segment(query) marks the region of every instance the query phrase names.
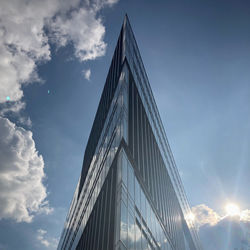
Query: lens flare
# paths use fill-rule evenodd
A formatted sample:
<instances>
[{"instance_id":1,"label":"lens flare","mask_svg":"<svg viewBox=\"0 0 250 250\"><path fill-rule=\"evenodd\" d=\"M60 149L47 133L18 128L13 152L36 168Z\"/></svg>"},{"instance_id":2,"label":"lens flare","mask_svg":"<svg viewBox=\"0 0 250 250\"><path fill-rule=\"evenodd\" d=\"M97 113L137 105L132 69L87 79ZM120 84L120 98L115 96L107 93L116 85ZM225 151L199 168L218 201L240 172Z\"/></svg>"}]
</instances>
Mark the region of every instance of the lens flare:
<instances>
[{"instance_id":1,"label":"lens flare","mask_svg":"<svg viewBox=\"0 0 250 250\"><path fill-rule=\"evenodd\" d=\"M226 205L225 209L228 216L235 216L240 215L240 210L239 206L233 203L230 203Z\"/></svg>"},{"instance_id":2,"label":"lens flare","mask_svg":"<svg viewBox=\"0 0 250 250\"><path fill-rule=\"evenodd\" d=\"M186 216L186 220L188 220L190 222L194 222L195 218L195 215L191 212Z\"/></svg>"}]
</instances>

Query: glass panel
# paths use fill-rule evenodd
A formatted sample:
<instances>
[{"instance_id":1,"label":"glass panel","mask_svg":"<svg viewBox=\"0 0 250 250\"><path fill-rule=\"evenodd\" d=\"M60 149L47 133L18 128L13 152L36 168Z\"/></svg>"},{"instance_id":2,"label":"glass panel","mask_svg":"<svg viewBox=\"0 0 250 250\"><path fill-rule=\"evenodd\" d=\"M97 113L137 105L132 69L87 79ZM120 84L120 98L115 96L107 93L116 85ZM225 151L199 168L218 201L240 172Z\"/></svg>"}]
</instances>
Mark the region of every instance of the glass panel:
<instances>
[{"instance_id":1,"label":"glass panel","mask_svg":"<svg viewBox=\"0 0 250 250\"><path fill-rule=\"evenodd\" d=\"M121 239L127 248L128 229L128 224L127 220L128 222L127 208L125 204L123 203L125 202L121 202L121 228L120 235Z\"/></svg>"},{"instance_id":2,"label":"glass panel","mask_svg":"<svg viewBox=\"0 0 250 250\"><path fill-rule=\"evenodd\" d=\"M148 226L149 227L151 223L150 216L150 206L148 201L146 198L146 216L147 214L146 218L146 222Z\"/></svg>"},{"instance_id":3,"label":"glass panel","mask_svg":"<svg viewBox=\"0 0 250 250\"><path fill-rule=\"evenodd\" d=\"M134 174L134 170L130 164L123 150L122 152L122 176L123 180L126 184L127 189L123 186L122 190L121 213L121 241L123 242L127 249L134 249L145 250L153 248L154 249L159 247L164 250L169 248L169 243L167 243L166 236L162 228L143 191L137 179ZM136 212L137 224L135 221L135 212L134 208L135 204L140 212L141 216ZM152 236L156 241L158 246L157 247L153 241ZM142 217L146 223L146 224L142 221ZM152 235L148 232L151 231ZM150 242L153 246L149 245Z\"/></svg>"},{"instance_id":4,"label":"glass panel","mask_svg":"<svg viewBox=\"0 0 250 250\"><path fill-rule=\"evenodd\" d=\"M145 221L146 217L146 210L145 206L146 202L145 200L146 198L144 192L142 190L141 195L141 212L142 216L144 219Z\"/></svg>"},{"instance_id":5,"label":"glass panel","mask_svg":"<svg viewBox=\"0 0 250 250\"><path fill-rule=\"evenodd\" d=\"M134 176L134 172L132 168L129 163L128 161L128 190L130 195L133 201L134 199L134 178L135 178Z\"/></svg>"},{"instance_id":6,"label":"glass panel","mask_svg":"<svg viewBox=\"0 0 250 250\"><path fill-rule=\"evenodd\" d=\"M134 250L135 248L135 231L134 233L135 229L134 231L135 227L134 216L129 213L128 222L128 249Z\"/></svg>"},{"instance_id":7,"label":"glass panel","mask_svg":"<svg viewBox=\"0 0 250 250\"><path fill-rule=\"evenodd\" d=\"M164 236L165 237L164 240L162 247L163 250L168 250L168 245L166 237Z\"/></svg>"},{"instance_id":8,"label":"glass panel","mask_svg":"<svg viewBox=\"0 0 250 250\"><path fill-rule=\"evenodd\" d=\"M122 178L122 172L121 174L122 170L122 151L120 151L118 161L118 180L117 180L119 184Z\"/></svg>"},{"instance_id":9,"label":"glass panel","mask_svg":"<svg viewBox=\"0 0 250 250\"><path fill-rule=\"evenodd\" d=\"M141 250L141 233L140 229L136 223L135 225L135 233L136 237L135 244L135 249L137 250Z\"/></svg>"},{"instance_id":10,"label":"glass panel","mask_svg":"<svg viewBox=\"0 0 250 250\"><path fill-rule=\"evenodd\" d=\"M160 244L160 240L159 227L158 221L156 218L156 236L155 237L158 244L159 245Z\"/></svg>"},{"instance_id":11,"label":"glass panel","mask_svg":"<svg viewBox=\"0 0 250 250\"><path fill-rule=\"evenodd\" d=\"M155 239L156 239L156 218L154 213L153 212L151 217L152 221L152 232Z\"/></svg>"},{"instance_id":12,"label":"glass panel","mask_svg":"<svg viewBox=\"0 0 250 250\"><path fill-rule=\"evenodd\" d=\"M141 210L140 201L140 187L136 177L135 179L135 203L139 211Z\"/></svg>"},{"instance_id":13,"label":"glass panel","mask_svg":"<svg viewBox=\"0 0 250 250\"><path fill-rule=\"evenodd\" d=\"M122 243L120 243L119 250L126 250L126 249Z\"/></svg>"},{"instance_id":14,"label":"glass panel","mask_svg":"<svg viewBox=\"0 0 250 250\"><path fill-rule=\"evenodd\" d=\"M151 232L152 233L153 233L152 226L152 214L153 212L150 206L147 208L148 220L148 226Z\"/></svg>"},{"instance_id":15,"label":"glass panel","mask_svg":"<svg viewBox=\"0 0 250 250\"><path fill-rule=\"evenodd\" d=\"M163 249L164 238L164 233L161 227L160 228L160 244L162 248L163 250L164 248Z\"/></svg>"},{"instance_id":16,"label":"glass panel","mask_svg":"<svg viewBox=\"0 0 250 250\"><path fill-rule=\"evenodd\" d=\"M128 128L127 121L124 115L123 122L123 130L124 128L123 133L124 133L123 136L126 142L128 142L127 135L128 131L127 133Z\"/></svg>"},{"instance_id":17,"label":"glass panel","mask_svg":"<svg viewBox=\"0 0 250 250\"><path fill-rule=\"evenodd\" d=\"M126 205L127 203L127 199L128 201L127 196L127 192L125 188L123 186L121 190L122 194L122 196L121 194L122 199L125 203Z\"/></svg>"},{"instance_id":18,"label":"glass panel","mask_svg":"<svg viewBox=\"0 0 250 250\"><path fill-rule=\"evenodd\" d=\"M142 241L141 239L142 245L142 249L145 250L147 249L147 240L142 232L141 236L142 234Z\"/></svg>"},{"instance_id":19,"label":"glass panel","mask_svg":"<svg viewBox=\"0 0 250 250\"><path fill-rule=\"evenodd\" d=\"M122 154L122 179L125 185L127 186L127 164L124 152Z\"/></svg>"}]
</instances>

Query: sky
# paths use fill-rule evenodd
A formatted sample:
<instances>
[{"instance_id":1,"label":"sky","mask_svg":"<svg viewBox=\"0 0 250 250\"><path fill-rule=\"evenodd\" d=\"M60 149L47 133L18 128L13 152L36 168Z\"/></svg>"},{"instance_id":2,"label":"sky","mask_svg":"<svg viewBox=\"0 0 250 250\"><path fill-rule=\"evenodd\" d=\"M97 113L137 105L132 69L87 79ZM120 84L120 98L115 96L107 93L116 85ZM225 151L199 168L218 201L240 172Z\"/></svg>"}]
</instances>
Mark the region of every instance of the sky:
<instances>
[{"instance_id":1,"label":"sky","mask_svg":"<svg viewBox=\"0 0 250 250\"><path fill-rule=\"evenodd\" d=\"M250 249L250 144L250 2L246 0L177 1L169 0L162 1L136 0L71 0L31 0L1 0L0 5L0 220L0 249L8 250L25 249L46 249L51 250L56 248L81 170L84 151L104 84L125 13L129 16L164 127L190 204L203 246L205 250L229 250L239 247Z\"/></svg>"}]
</instances>

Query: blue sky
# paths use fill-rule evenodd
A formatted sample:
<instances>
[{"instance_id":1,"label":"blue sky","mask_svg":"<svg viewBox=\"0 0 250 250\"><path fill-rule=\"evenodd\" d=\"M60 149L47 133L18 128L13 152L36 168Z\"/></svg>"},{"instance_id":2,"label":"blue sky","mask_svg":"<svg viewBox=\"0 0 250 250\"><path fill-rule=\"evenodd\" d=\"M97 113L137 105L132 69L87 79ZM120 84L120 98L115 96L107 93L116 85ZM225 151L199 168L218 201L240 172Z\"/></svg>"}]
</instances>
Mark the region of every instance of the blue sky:
<instances>
[{"instance_id":1,"label":"blue sky","mask_svg":"<svg viewBox=\"0 0 250 250\"><path fill-rule=\"evenodd\" d=\"M204 249L233 249L237 246L250 246L250 197L249 193L250 173L249 143L250 139L250 5L249 1L154 1L111 0L81 1L37 1L2 1L0 11L0 73L1 77L0 88L0 249L55 249L80 174L84 151L124 16L128 13L171 147L199 230ZM239 205L239 210L234 217L224 208L229 202Z\"/></svg>"}]
</instances>

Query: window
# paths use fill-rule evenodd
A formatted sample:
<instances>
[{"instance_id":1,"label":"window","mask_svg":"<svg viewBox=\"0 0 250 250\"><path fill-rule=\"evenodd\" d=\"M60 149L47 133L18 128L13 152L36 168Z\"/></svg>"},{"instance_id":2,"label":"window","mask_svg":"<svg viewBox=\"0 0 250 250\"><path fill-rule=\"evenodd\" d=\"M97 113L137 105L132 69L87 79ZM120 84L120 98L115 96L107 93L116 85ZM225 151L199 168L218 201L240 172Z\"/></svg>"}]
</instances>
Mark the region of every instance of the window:
<instances>
[{"instance_id":1,"label":"window","mask_svg":"<svg viewBox=\"0 0 250 250\"><path fill-rule=\"evenodd\" d=\"M133 169L130 165L128 161L127 160L128 166L128 191L132 199L133 201L134 199L134 195L135 197L134 191L135 193L134 186L134 173Z\"/></svg>"},{"instance_id":2,"label":"window","mask_svg":"<svg viewBox=\"0 0 250 250\"><path fill-rule=\"evenodd\" d=\"M142 248L143 250L147 249L147 240L144 234L144 233L141 234L142 238L141 236L142 240L141 238Z\"/></svg>"},{"instance_id":3,"label":"window","mask_svg":"<svg viewBox=\"0 0 250 250\"><path fill-rule=\"evenodd\" d=\"M128 218L127 208L125 204L123 203L125 202L121 202L121 224L120 237L122 241L127 248L128 244L128 220L127 216Z\"/></svg>"},{"instance_id":4,"label":"window","mask_svg":"<svg viewBox=\"0 0 250 250\"><path fill-rule=\"evenodd\" d=\"M135 241L135 249L137 250L141 250L141 232L139 226L138 227L137 223L135 223L135 238L136 236Z\"/></svg>"},{"instance_id":5,"label":"window","mask_svg":"<svg viewBox=\"0 0 250 250\"><path fill-rule=\"evenodd\" d=\"M134 215L131 215L129 212L128 215L129 213L128 220L128 249L130 250L134 250L135 248L135 228Z\"/></svg>"},{"instance_id":6,"label":"window","mask_svg":"<svg viewBox=\"0 0 250 250\"><path fill-rule=\"evenodd\" d=\"M137 178L135 178L135 204L140 212L141 208L140 201L140 190L141 192L139 184L137 180Z\"/></svg>"},{"instance_id":7,"label":"window","mask_svg":"<svg viewBox=\"0 0 250 250\"><path fill-rule=\"evenodd\" d=\"M146 219L146 206L145 208L146 202L146 198L144 193L142 190L141 195L141 212L142 216L144 219L145 221Z\"/></svg>"},{"instance_id":8,"label":"window","mask_svg":"<svg viewBox=\"0 0 250 250\"><path fill-rule=\"evenodd\" d=\"M127 165L126 158L123 152L122 157L122 179L126 187L127 185L127 171L128 173L127 169Z\"/></svg>"}]
</instances>

